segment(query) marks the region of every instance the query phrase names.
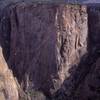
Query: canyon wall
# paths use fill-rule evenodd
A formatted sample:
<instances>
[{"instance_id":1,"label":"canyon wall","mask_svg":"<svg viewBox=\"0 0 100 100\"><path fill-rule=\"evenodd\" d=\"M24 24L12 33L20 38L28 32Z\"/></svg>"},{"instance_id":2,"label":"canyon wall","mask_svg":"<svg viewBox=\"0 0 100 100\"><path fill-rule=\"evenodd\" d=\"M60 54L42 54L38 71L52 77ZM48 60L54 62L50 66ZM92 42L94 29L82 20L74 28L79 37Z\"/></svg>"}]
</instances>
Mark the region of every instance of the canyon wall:
<instances>
[{"instance_id":1,"label":"canyon wall","mask_svg":"<svg viewBox=\"0 0 100 100\"><path fill-rule=\"evenodd\" d=\"M8 32L10 33L9 39L10 37L10 50L9 55L8 62L10 66L13 70L19 81L22 86L25 85L23 88L30 89L30 88L34 88L39 89L43 91L47 94L51 94L51 92L54 92L61 87L61 85L65 79L66 78L70 77L70 73L71 75L75 70L76 69L81 57L87 52L87 30L88 32L87 23L87 18L86 7L82 6L74 5L76 6L70 5L33 5L23 3L19 4L18 4L8 7L9 11L8 16L10 21L9 24L11 26L5 27L4 25L5 29L9 27L10 30L6 32L2 33L6 35L8 34ZM73 71L72 73L68 71L74 66ZM4 17L6 17L5 14Z\"/></svg>"},{"instance_id":2,"label":"canyon wall","mask_svg":"<svg viewBox=\"0 0 100 100\"><path fill-rule=\"evenodd\" d=\"M21 87L28 96L28 100L34 100L33 93L34 90L38 91L43 92L44 95L40 96L42 97L35 100L44 100L47 99L43 96L45 95L51 99L52 98L55 100L82 100L81 97L83 97L83 100L91 100L91 95L98 99L100 97L98 93L94 93L97 95L93 95L90 90L92 81L94 81L94 85L99 82L100 80L96 79L94 73L98 73L99 67L99 38L99 13L93 11L89 8L83 5L60 4L37 4L21 2L23 3L19 3L11 4L3 8L0 14L0 44L3 49L3 54L7 63L9 67L13 72L14 75L17 79ZM100 87L97 85L96 89ZM18 100L16 99L9 99L12 100ZM97 18L94 20L92 19ZM91 87L95 88L94 86Z\"/></svg>"},{"instance_id":3,"label":"canyon wall","mask_svg":"<svg viewBox=\"0 0 100 100\"><path fill-rule=\"evenodd\" d=\"M89 27L88 33L89 31L88 35L89 39L88 37L89 42L88 45L89 43L88 48L88 56L89 56L87 61L89 62L86 64L88 72L85 76L84 80L80 83L78 88L77 89L76 95L80 95L76 98L80 98L82 100L99 100L100 98L100 83L99 85L100 81L100 51L99 53L100 47L100 7L88 7L88 29ZM88 69L89 67L89 71Z\"/></svg>"}]
</instances>

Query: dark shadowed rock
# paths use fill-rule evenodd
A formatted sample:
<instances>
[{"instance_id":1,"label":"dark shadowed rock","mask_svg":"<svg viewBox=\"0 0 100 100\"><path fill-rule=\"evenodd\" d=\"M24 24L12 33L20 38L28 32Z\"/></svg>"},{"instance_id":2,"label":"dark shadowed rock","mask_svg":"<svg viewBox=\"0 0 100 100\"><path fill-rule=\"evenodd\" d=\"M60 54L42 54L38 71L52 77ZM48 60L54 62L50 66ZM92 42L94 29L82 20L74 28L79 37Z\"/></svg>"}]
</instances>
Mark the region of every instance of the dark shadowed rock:
<instances>
[{"instance_id":1,"label":"dark shadowed rock","mask_svg":"<svg viewBox=\"0 0 100 100\"><path fill-rule=\"evenodd\" d=\"M77 98L83 100L99 100L100 98L100 83L99 85L100 81L100 77L99 79L100 75L100 51L99 53L100 47L100 36L99 38L100 30L100 18L99 20L100 14L100 10L99 12L100 8L98 7L89 7L88 10L88 15L89 31L89 42L88 47L89 55L91 59L90 61L88 58L88 62L91 63L85 66L87 66L87 70L89 70L87 74L85 74L85 77L81 83L80 81L80 84L76 91L75 96ZM76 98L75 100L77 100Z\"/></svg>"},{"instance_id":2,"label":"dark shadowed rock","mask_svg":"<svg viewBox=\"0 0 100 100\"><path fill-rule=\"evenodd\" d=\"M78 5L54 4L50 5L48 4L44 4L28 3L22 2L20 3L10 4L3 9L0 14L0 42L3 49L3 53L6 60L10 68L12 69L20 84L22 89L24 90L27 95L26 98L22 97L20 98L24 99L33 100L46 100L46 95L54 100L99 100L100 96L100 84L99 86L100 80L100 63L99 65L100 59L100 36L99 38L100 30L100 11L99 7L95 9L93 8L89 8L87 13L87 6ZM9 100L18 100L18 93L17 89L15 84L9 84L14 82L14 79L6 64L5 70L9 70L4 72L0 66L0 74L4 76L0 78L0 96L3 100L7 99L6 98L4 90L8 91L10 87L14 89L12 94L7 92L7 96L11 95ZM13 96L16 98L12 99L12 97ZM7 78L11 76L11 79ZM0 64L2 64L1 60ZM4 78L5 80L1 80ZM5 88L4 84L5 82Z\"/></svg>"},{"instance_id":3,"label":"dark shadowed rock","mask_svg":"<svg viewBox=\"0 0 100 100\"><path fill-rule=\"evenodd\" d=\"M89 41L90 39L89 47L88 48L90 52L95 53L99 52L100 48L100 35L99 37L100 33L100 7L88 7L88 14L89 20L88 18L89 30Z\"/></svg>"},{"instance_id":4,"label":"dark shadowed rock","mask_svg":"<svg viewBox=\"0 0 100 100\"><path fill-rule=\"evenodd\" d=\"M80 100L80 99L83 100L99 100L100 96L100 83L99 85L100 81L100 58L98 58L96 62L96 63L93 64L91 68L89 74L88 72L88 76L87 74L85 80L84 79L82 83L80 83L79 87L76 92L75 95L75 97L79 99ZM77 100L76 98L75 100Z\"/></svg>"},{"instance_id":5,"label":"dark shadowed rock","mask_svg":"<svg viewBox=\"0 0 100 100\"><path fill-rule=\"evenodd\" d=\"M88 32L87 23L87 13L86 8L85 6L73 5L42 5L22 3L19 3L14 5L10 5L6 10L6 14L3 15L3 20L4 24L1 25L11 30L7 31L2 31L2 33L8 35L6 34L10 33L8 37L10 40L9 39L9 44L3 44L8 46L10 50L8 50L9 57L7 58L9 64L13 70L21 85L27 92L31 89L37 89L43 91L46 95L50 95L57 91L61 86L65 79L69 79L65 81L68 83L66 84L71 84L70 86L68 85L69 89L67 91L71 92L70 89L73 85L73 84L70 80L77 67L77 65L80 61L80 59L87 51L87 30ZM5 20L9 21L8 26L5 26ZM4 16L7 14L8 17Z\"/></svg>"}]
</instances>

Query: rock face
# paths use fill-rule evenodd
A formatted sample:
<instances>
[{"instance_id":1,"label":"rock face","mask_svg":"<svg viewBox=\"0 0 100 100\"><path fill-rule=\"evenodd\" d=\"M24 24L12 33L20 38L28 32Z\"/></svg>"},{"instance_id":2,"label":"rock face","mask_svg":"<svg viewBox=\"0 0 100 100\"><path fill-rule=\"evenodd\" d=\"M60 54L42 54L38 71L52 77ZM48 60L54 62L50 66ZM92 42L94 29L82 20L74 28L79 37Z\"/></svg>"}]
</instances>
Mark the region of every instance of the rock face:
<instances>
[{"instance_id":1,"label":"rock face","mask_svg":"<svg viewBox=\"0 0 100 100\"><path fill-rule=\"evenodd\" d=\"M66 78L67 79L74 76L72 75L75 71L79 62L81 57L87 52L87 33L88 29L87 24L87 13L86 8L85 6L71 5L39 5L22 3L20 4L16 4L9 7L7 7L6 13L4 13L2 22L3 24L1 25L4 29L9 31L5 31L2 29L3 34L4 40L7 38L8 44L4 42L5 47L3 48L9 47L8 52L9 56L7 59L9 64L13 70L23 88L28 91L29 90L33 88L41 90L47 95L49 95L53 93L59 89ZM70 80L66 80L67 83L72 85L67 87L71 88L73 84ZM68 91L70 91L69 88Z\"/></svg>"},{"instance_id":2,"label":"rock face","mask_svg":"<svg viewBox=\"0 0 100 100\"><path fill-rule=\"evenodd\" d=\"M89 38L90 42L89 51L93 53L95 53L99 52L100 46L100 36L99 38L100 32L100 26L99 28L100 22L100 7L89 7L88 10L88 14L89 20L88 18L89 28ZM93 19L95 20L92 20Z\"/></svg>"},{"instance_id":3,"label":"rock face","mask_svg":"<svg viewBox=\"0 0 100 100\"><path fill-rule=\"evenodd\" d=\"M56 33L55 20L56 8L55 6L39 5L28 5L24 3L16 5L12 8L11 9L10 19L11 21L11 45L9 62L12 67L14 67L14 71L18 78L20 82L20 83L25 84L25 89L27 89L27 90L31 88L39 89L43 91L49 95L50 89L54 88L53 80L55 79L59 79L58 74L57 76L58 71L56 63L55 47L56 41ZM22 75L23 73L23 77Z\"/></svg>"},{"instance_id":4,"label":"rock face","mask_svg":"<svg viewBox=\"0 0 100 100\"><path fill-rule=\"evenodd\" d=\"M88 18L89 28L89 48L88 46L89 55L91 59L87 61L92 64L88 64L89 68L89 70L87 74L86 74L84 79L80 84L75 95L78 95L77 99L78 98L80 98L82 100L99 100L100 98L100 83L99 85L100 81L100 51L99 53L100 47L100 36L99 38L100 30L100 10L99 10L100 8L98 7L89 7L88 10L88 16L89 20Z\"/></svg>"},{"instance_id":5,"label":"rock face","mask_svg":"<svg viewBox=\"0 0 100 100\"><path fill-rule=\"evenodd\" d=\"M15 80L12 73L8 68L6 61L5 61L3 56L1 46L0 48L0 100L19 100L18 97L18 88Z\"/></svg>"},{"instance_id":6,"label":"rock face","mask_svg":"<svg viewBox=\"0 0 100 100\"><path fill-rule=\"evenodd\" d=\"M90 72L87 74L85 80L81 83L80 84L75 95L79 100L99 100L100 96L100 83L99 85L100 81L100 77L99 79L100 75L100 58L98 58L96 62L92 65ZM76 98L75 100L77 100Z\"/></svg>"},{"instance_id":7,"label":"rock face","mask_svg":"<svg viewBox=\"0 0 100 100\"><path fill-rule=\"evenodd\" d=\"M7 45L8 49L9 48L7 53L9 54L7 60L9 64L10 65L23 88L28 91L29 90L33 88L38 89L42 91L47 95L49 95L53 93L59 89L64 81L66 79L70 78L75 71L79 62L81 57L87 52L87 35L88 30L87 23L87 11L85 6L71 5L43 5L29 4L23 3L19 4L11 5L6 8L6 13L4 13L2 18L4 18L2 21L3 24L1 26L6 29L5 30L9 29L8 31L4 31L2 28L3 39L5 40L7 35L8 43L3 43L5 49ZM69 82L71 81L69 79L66 83L74 85L73 84Z\"/></svg>"},{"instance_id":8,"label":"rock face","mask_svg":"<svg viewBox=\"0 0 100 100\"><path fill-rule=\"evenodd\" d=\"M100 21L99 16L99 7L96 12L92 9L88 8L88 12L86 6L78 5L55 4L51 5L45 4L37 4L21 2L23 3L19 3L11 4L5 7L0 15L0 42L4 52L4 56L9 66L12 70L14 74L17 78L21 86L28 95L28 100L39 99L46 100L46 97L44 95L51 97L55 94L53 100L92 100L91 96L96 99L92 99L94 100L99 100L100 97L99 92L100 85L98 84L100 76L99 73L99 60L100 62L99 51L100 47L99 30L100 30L99 25ZM0 92L0 96L3 98L7 96L3 95L6 94L10 100L18 100L18 92L17 87L11 72L8 69L6 64L4 70L8 71L3 71L1 66L0 72L0 76L1 75L7 80L2 81L0 77L0 86L3 87L3 90L6 90L7 92ZM14 94L8 93L10 86ZM9 75L11 76L11 79L5 77ZM1 84L5 83L5 87ZM39 90L39 92L34 92L34 90L37 91ZM2 64L5 60L0 62ZM13 82L14 85L9 83ZM12 99L13 95L15 98Z\"/></svg>"},{"instance_id":9,"label":"rock face","mask_svg":"<svg viewBox=\"0 0 100 100\"><path fill-rule=\"evenodd\" d=\"M66 91L66 95L68 96L72 94L73 88L74 88L76 83L77 83L75 76L76 76L76 71L78 67L78 63L79 64L81 59L84 58L84 57L87 52L87 44L88 34L87 17L87 10L85 6L69 5L68 7L68 5L64 7L60 7L60 10L59 8L58 13L57 26L59 26L57 32L58 30L57 37L58 35L57 40L57 61L60 71L59 69L59 74L60 78L63 82L62 88L61 91ZM81 72L78 73L81 74Z\"/></svg>"}]
</instances>

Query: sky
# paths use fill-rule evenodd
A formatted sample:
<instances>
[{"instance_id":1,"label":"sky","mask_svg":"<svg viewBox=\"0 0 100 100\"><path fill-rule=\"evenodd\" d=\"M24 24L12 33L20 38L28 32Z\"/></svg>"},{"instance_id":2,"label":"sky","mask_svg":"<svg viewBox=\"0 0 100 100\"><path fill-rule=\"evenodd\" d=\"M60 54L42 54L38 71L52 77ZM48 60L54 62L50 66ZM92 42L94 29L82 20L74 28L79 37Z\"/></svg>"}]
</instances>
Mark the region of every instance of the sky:
<instances>
[{"instance_id":1,"label":"sky","mask_svg":"<svg viewBox=\"0 0 100 100\"><path fill-rule=\"evenodd\" d=\"M77 1L83 3L100 3L100 0L64 0L67 1L72 2Z\"/></svg>"},{"instance_id":2,"label":"sky","mask_svg":"<svg viewBox=\"0 0 100 100\"><path fill-rule=\"evenodd\" d=\"M57 2L61 1L64 2L62 1L67 2L69 2L74 3L78 1L80 3L100 3L100 0L5 0L0 0L0 6L3 6L7 4L8 3L12 2L25 1L30 1L28 2L33 1L45 1L43 2L48 1L54 2L57 1L55 2L59 1ZM6 2L5 4L5 1L7 1ZM4 1L4 2L3 2L3 1Z\"/></svg>"},{"instance_id":3,"label":"sky","mask_svg":"<svg viewBox=\"0 0 100 100\"><path fill-rule=\"evenodd\" d=\"M83 0L83 2L90 3L100 3L100 0Z\"/></svg>"}]
</instances>

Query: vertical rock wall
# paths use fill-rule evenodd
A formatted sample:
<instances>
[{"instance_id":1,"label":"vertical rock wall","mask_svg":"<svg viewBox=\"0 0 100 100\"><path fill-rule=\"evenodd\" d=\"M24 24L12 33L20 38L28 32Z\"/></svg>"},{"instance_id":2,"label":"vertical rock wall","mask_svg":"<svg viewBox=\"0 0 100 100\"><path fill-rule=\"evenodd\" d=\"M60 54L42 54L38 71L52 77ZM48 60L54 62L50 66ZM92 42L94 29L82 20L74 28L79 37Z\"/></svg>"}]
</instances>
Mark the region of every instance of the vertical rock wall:
<instances>
[{"instance_id":1,"label":"vertical rock wall","mask_svg":"<svg viewBox=\"0 0 100 100\"><path fill-rule=\"evenodd\" d=\"M85 100L99 100L100 96L100 83L99 85L100 81L100 51L99 53L100 47L100 8L98 7L88 7L88 23L89 31L88 35L89 39L88 51L90 58L89 60L88 58L88 63L87 70L89 70L88 72L85 76L84 80L82 81L77 89L76 94L75 94L78 99ZM88 68L89 66L89 69Z\"/></svg>"},{"instance_id":2,"label":"vertical rock wall","mask_svg":"<svg viewBox=\"0 0 100 100\"><path fill-rule=\"evenodd\" d=\"M11 45L9 62L13 68L15 73L17 76L20 82L20 83L25 84L25 90L28 90L33 88L42 90L48 94L49 94L51 88L55 88L53 86L53 79L56 79L58 70L57 68L55 59L56 59L55 51L56 37L56 30L55 21L56 7L51 5L28 5L24 3L20 3L22 4L15 5L12 9L11 7L10 21L11 19Z\"/></svg>"},{"instance_id":3,"label":"vertical rock wall","mask_svg":"<svg viewBox=\"0 0 100 100\"><path fill-rule=\"evenodd\" d=\"M64 81L65 79L66 78L70 77L71 73L72 75L73 73L77 67L77 65L80 61L81 57L83 57L87 52L87 39L88 35L87 18L87 11L85 6L71 5L68 5L64 6L60 6L57 12L57 18L56 22L57 26L57 45L56 43L57 47L57 59L58 63L57 61L58 66L59 66L61 79Z\"/></svg>"},{"instance_id":4,"label":"vertical rock wall","mask_svg":"<svg viewBox=\"0 0 100 100\"><path fill-rule=\"evenodd\" d=\"M90 43L90 47L89 48L90 52L94 53L99 51L100 47L100 36L99 38L100 32L100 26L99 28L100 22L100 7L99 6L97 7L88 7L88 12L89 20L88 18L89 30L89 35Z\"/></svg>"},{"instance_id":5,"label":"vertical rock wall","mask_svg":"<svg viewBox=\"0 0 100 100\"><path fill-rule=\"evenodd\" d=\"M99 89L100 85L98 84L100 80L99 79L100 75L99 74L99 59L100 53L99 55L100 43L99 35L100 27L99 29L100 19L100 11L99 7L97 8L88 8L88 12L86 6L74 5L66 5L62 4L58 5L52 4L54 5L45 4L19 3L15 3L17 4L12 4L4 8L3 12L0 13L0 42L3 49L3 53L6 60L10 67L13 71L23 89L28 93L34 89L39 90L50 96L52 94L56 92L59 96L61 96L61 100L66 100L69 96L68 100L70 100L70 95L72 100L90 100L92 99L99 100L100 96L99 93ZM0 96L4 99L9 98L9 100L18 100L18 92L17 87L11 72L9 70L3 59L2 53L1 52L0 69ZM13 90L13 94L10 94L10 88L12 92ZM66 98L62 98L64 94ZM45 98L44 95L40 97ZM3 63L5 67L2 67ZM6 80L2 80L2 76L4 79ZM11 79L7 78L11 76ZM5 93L7 96L6 98ZM4 85L2 85L5 84L5 88Z\"/></svg>"},{"instance_id":6,"label":"vertical rock wall","mask_svg":"<svg viewBox=\"0 0 100 100\"><path fill-rule=\"evenodd\" d=\"M68 96L72 95L72 93L77 86L80 80L80 78L84 72L86 68L86 67L83 66L81 70L81 68L79 68L79 64L83 61L80 60L84 59L88 52L87 49L88 43L87 39L88 41L88 18L86 6L70 5L66 5L68 6L61 7L59 8L58 13L57 26L59 26L57 32L57 53L58 57L57 59L59 66L60 69L59 72L60 79L63 80L63 85L61 86L60 93L60 95L62 91ZM68 100L70 100L69 97ZM62 99L64 99L63 97Z\"/></svg>"},{"instance_id":7,"label":"vertical rock wall","mask_svg":"<svg viewBox=\"0 0 100 100\"><path fill-rule=\"evenodd\" d=\"M9 29L10 35L10 55L8 58L8 62L11 67L12 68L20 83L26 91L33 88L41 90L50 95L59 89L64 81L66 79L70 78L75 71L79 62L81 57L87 52L87 30L88 32L87 23L87 13L86 8L85 6L71 5L43 5L29 4L23 3L19 4L19 3L14 5L7 8L8 9L8 19L10 23L9 25L10 31ZM68 84L71 84L69 80L68 79ZM5 34L8 32L4 32Z\"/></svg>"}]
</instances>

